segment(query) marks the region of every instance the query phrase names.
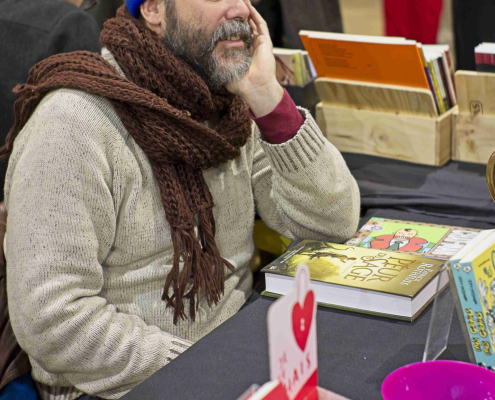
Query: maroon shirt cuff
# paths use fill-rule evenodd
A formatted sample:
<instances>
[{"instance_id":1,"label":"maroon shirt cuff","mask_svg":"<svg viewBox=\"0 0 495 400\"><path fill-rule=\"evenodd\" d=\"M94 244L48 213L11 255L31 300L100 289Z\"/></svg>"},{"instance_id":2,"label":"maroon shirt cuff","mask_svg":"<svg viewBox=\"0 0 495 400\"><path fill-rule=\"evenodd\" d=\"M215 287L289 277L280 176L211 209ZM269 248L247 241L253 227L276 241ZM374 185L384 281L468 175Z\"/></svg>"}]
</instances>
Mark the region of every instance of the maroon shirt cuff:
<instances>
[{"instance_id":1,"label":"maroon shirt cuff","mask_svg":"<svg viewBox=\"0 0 495 400\"><path fill-rule=\"evenodd\" d=\"M284 88L284 94L282 99L273 111L256 119L253 113L249 111L250 116L257 125L264 140L269 143L274 144L281 144L293 138L297 133L304 122L304 118L296 107L296 106L288 93Z\"/></svg>"}]
</instances>

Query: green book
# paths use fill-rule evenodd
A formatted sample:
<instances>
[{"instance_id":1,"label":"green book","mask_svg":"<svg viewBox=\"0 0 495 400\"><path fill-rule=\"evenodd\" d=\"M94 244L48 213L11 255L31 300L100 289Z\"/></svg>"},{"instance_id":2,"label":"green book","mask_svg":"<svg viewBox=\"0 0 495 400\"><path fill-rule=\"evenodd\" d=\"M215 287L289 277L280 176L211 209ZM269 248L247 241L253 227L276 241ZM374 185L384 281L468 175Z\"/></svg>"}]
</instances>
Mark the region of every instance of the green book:
<instances>
[{"instance_id":1,"label":"green book","mask_svg":"<svg viewBox=\"0 0 495 400\"><path fill-rule=\"evenodd\" d=\"M305 264L309 267L311 283L315 291L316 299L320 305L412 321L420 314L433 298L439 288L443 288L448 282L448 275L445 269L440 273L444 260L438 260L421 256L317 241L305 240L264 268L266 287L265 296L282 296L292 290L295 271L300 264Z\"/></svg>"}]
</instances>

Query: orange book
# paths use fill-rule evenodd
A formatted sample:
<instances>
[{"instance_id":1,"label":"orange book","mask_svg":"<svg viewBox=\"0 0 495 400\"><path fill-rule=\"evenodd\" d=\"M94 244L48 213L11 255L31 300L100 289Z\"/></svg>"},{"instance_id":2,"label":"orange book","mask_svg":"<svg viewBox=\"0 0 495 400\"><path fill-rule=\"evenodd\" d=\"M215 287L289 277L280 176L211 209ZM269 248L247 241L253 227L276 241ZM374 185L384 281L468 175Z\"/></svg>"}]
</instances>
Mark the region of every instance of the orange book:
<instances>
[{"instance_id":1,"label":"orange book","mask_svg":"<svg viewBox=\"0 0 495 400\"><path fill-rule=\"evenodd\" d=\"M310 56L319 77L353 80L421 88L430 89L421 58L416 42L399 38L377 37L314 32L310 31L301 31L300 35L304 45Z\"/></svg>"}]
</instances>

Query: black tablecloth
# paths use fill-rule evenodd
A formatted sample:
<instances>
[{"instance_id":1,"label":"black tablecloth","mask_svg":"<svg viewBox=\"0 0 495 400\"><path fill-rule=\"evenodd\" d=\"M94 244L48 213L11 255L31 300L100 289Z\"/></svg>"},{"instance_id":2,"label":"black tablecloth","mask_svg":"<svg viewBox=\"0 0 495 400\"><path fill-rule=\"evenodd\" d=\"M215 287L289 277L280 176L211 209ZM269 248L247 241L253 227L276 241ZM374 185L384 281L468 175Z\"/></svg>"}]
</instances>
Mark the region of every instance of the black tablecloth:
<instances>
[{"instance_id":1,"label":"black tablecloth","mask_svg":"<svg viewBox=\"0 0 495 400\"><path fill-rule=\"evenodd\" d=\"M266 320L267 310L272 301L263 297L244 309L194 345L182 355L126 395L122 400L138 400L147 399L234 400L254 383L262 384L270 380L269 369ZM421 361L431 312L431 305L415 322L408 322L319 307L317 313L317 325L319 364L319 385L354 400L381 400L380 387L385 377L394 370L406 364ZM441 358L448 359L469 360L458 321L455 315L448 349Z\"/></svg>"},{"instance_id":2,"label":"black tablecloth","mask_svg":"<svg viewBox=\"0 0 495 400\"><path fill-rule=\"evenodd\" d=\"M428 222L432 217L436 216L459 221L450 223L468 227L471 222L482 228L488 228L495 225L495 205L489 193L486 182L486 165L451 161L441 168L426 166L377 157L345 153L344 158L357 181L361 192L362 209L364 213L371 212L375 209L384 209L393 212L397 211L410 213L410 219L420 222Z\"/></svg>"},{"instance_id":3,"label":"black tablecloth","mask_svg":"<svg viewBox=\"0 0 495 400\"><path fill-rule=\"evenodd\" d=\"M359 185L362 197L362 224L373 216L486 229L495 227L495 206L487 190L484 165L451 162L442 168L429 167L363 155L343 154ZM187 351L133 390L122 399L128 400L155 399L234 400L253 383L262 384L269 380L266 321L266 311L273 300L262 298L250 305L198 342ZM387 374L406 364L421 361L431 314L430 305L415 322L408 322L350 312L318 307L317 320L319 364L319 385L354 400L381 400L380 387ZM455 314L448 349L441 358L467 361L468 357L458 319Z\"/></svg>"}]
</instances>

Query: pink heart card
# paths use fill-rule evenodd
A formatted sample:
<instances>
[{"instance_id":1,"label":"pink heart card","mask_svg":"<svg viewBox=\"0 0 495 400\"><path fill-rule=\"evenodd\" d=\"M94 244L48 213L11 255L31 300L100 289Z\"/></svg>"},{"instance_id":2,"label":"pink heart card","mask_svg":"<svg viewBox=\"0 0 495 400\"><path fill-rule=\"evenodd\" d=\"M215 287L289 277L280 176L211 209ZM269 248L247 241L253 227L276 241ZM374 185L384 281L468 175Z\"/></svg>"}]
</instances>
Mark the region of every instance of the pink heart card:
<instances>
[{"instance_id":1,"label":"pink heart card","mask_svg":"<svg viewBox=\"0 0 495 400\"><path fill-rule=\"evenodd\" d=\"M309 271L307 265L300 265L297 270L293 291L279 299L270 306L267 317L270 367L271 380L278 380L285 390L289 400L318 400L317 385L317 348L316 325L316 304L314 292L310 286Z\"/></svg>"}]
</instances>

